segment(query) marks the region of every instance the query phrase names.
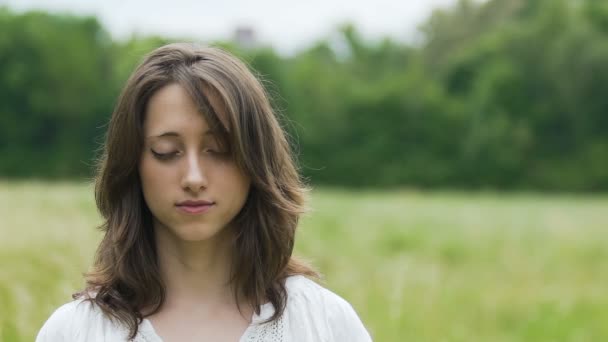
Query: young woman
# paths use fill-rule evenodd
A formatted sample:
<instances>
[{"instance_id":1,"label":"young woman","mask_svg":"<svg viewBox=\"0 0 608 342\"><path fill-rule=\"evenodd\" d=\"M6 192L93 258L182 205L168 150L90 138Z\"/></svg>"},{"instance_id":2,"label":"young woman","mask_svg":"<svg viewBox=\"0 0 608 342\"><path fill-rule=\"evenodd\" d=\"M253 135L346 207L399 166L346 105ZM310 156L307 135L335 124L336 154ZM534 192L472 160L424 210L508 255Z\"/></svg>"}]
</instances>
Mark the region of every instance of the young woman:
<instances>
[{"instance_id":1,"label":"young woman","mask_svg":"<svg viewBox=\"0 0 608 342\"><path fill-rule=\"evenodd\" d=\"M98 249L93 267L86 277L86 288L52 314L38 334L37 341L166 341L371 341L370 337L354 310L345 300L309 279L317 277L313 269L291 257L299 216L305 211L306 187L302 183L285 135L270 105L263 87L242 62L222 49L184 44L169 44L150 53L132 74L123 90L109 124L103 155L99 161L95 192L97 206L104 219L104 236Z\"/></svg>"}]
</instances>

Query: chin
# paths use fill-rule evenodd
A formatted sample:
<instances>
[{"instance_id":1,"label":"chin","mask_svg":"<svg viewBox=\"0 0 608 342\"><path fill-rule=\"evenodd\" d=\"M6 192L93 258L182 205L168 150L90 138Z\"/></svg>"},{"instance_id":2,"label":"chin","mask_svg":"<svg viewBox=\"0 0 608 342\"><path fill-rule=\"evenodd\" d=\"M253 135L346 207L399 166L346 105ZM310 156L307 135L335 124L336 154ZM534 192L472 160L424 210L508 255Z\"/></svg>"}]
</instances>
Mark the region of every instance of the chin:
<instances>
[{"instance_id":1,"label":"chin","mask_svg":"<svg viewBox=\"0 0 608 342\"><path fill-rule=\"evenodd\" d=\"M182 226L172 232L176 236L181 240L189 242L195 242L209 240L218 237L221 230L214 227L210 227L206 225L202 225L197 225Z\"/></svg>"}]
</instances>

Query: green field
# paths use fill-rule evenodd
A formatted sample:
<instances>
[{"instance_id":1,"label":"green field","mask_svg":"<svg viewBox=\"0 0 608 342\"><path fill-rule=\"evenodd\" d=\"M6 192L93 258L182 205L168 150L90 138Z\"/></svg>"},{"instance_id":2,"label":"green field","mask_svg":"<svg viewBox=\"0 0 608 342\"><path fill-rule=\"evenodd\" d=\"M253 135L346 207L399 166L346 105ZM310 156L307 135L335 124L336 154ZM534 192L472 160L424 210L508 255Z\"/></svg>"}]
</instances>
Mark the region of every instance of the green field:
<instances>
[{"instance_id":1,"label":"green field","mask_svg":"<svg viewBox=\"0 0 608 342\"><path fill-rule=\"evenodd\" d=\"M596 196L397 191L393 192L357 192L341 190L320 189L314 191L311 205L314 209L303 221L297 244L297 253L312 261L325 276L327 286L353 304L376 341L608 341L608 196ZM93 201L92 189L89 185L73 183L22 183L0 182L0 341L31 341L49 314L82 285L81 273L87 269L101 234L93 228L100 223Z\"/></svg>"}]
</instances>

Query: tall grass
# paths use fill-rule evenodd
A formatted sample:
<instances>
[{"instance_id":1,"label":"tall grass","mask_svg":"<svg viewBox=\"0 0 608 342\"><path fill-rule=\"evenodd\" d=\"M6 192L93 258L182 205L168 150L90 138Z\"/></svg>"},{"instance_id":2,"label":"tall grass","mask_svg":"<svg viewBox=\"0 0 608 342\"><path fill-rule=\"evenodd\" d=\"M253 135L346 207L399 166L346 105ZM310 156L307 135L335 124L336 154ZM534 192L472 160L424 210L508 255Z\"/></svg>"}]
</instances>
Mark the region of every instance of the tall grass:
<instances>
[{"instance_id":1,"label":"tall grass","mask_svg":"<svg viewBox=\"0 0 608 342\"><path fill-rule=\"evenodd\" d=\"M354 306L376 341L607 341L608 335L608 197L561 195L395 191L391 192L363 192L320 188L313 192L311 207L315 210L303 219L295 252L312 261L325 276L326 286L346 299ZM70 300L70 294L82 286L82 276L91 261L100 233L94 229L100 222L95 209L90 185L76 183L0 182L0 341L31 341L45 320L56 307Z\"/></svg>"}]
</instances>

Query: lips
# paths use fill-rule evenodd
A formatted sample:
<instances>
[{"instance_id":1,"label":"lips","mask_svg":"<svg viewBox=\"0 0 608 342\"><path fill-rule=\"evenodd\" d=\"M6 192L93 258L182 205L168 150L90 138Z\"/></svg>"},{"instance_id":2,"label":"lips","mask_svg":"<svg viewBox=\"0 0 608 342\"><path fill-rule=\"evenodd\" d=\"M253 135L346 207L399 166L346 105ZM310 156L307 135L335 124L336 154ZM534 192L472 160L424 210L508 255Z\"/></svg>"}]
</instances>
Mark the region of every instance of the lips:
<instances>
[{"instance_id":1,"label":"lips","mask_svg":"<svg viewBox=\"0 0 608 342\"><path fill-rule=\"evenodd\" d=\"M196 200L198 201L191 200L183 201L176 204L176 207L181 211L188 214L200 214L206 212L214 206L215 202L208 201L204 200Z\"/></svg>"}]
</instances>

